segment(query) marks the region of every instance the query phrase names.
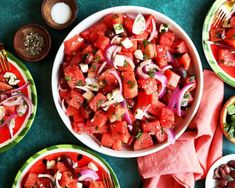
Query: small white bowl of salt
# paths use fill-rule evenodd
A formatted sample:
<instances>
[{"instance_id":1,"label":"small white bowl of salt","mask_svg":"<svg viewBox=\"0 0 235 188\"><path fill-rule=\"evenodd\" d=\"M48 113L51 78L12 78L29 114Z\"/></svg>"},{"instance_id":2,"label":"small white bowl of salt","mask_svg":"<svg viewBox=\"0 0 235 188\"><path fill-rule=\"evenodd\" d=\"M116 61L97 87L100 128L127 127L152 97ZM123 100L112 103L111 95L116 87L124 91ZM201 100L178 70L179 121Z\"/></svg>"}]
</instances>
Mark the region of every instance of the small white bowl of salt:
<instances>
[{"instance_id":1,"label":"small white bowl of salt","mask_svg":"<svg viewBox=\"0 0 235 188\"><path fill-rule=\"evenodd\" d=\"M75 0L44 0L42 3L41 10L42 16L45 22L51 27L55 29L64 29L68 27L75 21L77 14L77 5Z\"/></svg>"}]
</instances>

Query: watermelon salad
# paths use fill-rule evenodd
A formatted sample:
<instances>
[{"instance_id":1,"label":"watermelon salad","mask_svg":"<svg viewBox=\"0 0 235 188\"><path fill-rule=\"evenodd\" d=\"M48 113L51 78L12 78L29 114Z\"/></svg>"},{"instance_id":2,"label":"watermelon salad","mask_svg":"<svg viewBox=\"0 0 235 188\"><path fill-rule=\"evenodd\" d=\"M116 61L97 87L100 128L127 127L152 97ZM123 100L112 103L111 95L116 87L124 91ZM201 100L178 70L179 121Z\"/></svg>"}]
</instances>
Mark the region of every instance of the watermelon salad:
<instances>
[{"instance_id":1,"label":"watermelon salad","mask_svg":"<svg viewBox=\"0 0 235 188\"><path fill-rule=\"evenodd\" d=\"M219 28L214 26L219 24L215 23L211 25L210 34L210 39L209 43L211 46L212 52L219 66L228 74L234 78L235 78L235 28L235 14L233 13L229 19L224 21Z\"/></svg>"},{"instance_id":2,"label":"watermelon salad","mask_svg":"<svg viewBox=\"0 0 235 188\"><path fill-rule=\"evenodd\" d=\"M31 115L33 109L33 105L31 101L28 97L29 94L27 88L30 84L30 82L25 82L24 78L16 67L12 64L10 64L10 71L0 73L0 145L14 137L15 134L19 131L25 120L27 118Z\"/></svg>"},{"instance_id":3,"label":"watermelon salad","mask_svg":"<svg viewBox=\"0 0 235 188\"><path fill-rule=\"evenodd\" d=\"M173 143L175 139L173 130L176 125L176 119L184 117L188 109L192 104L194 96L194 91L196 87L196 81L193 71L191 59L186 42L169 29L168 25L157 20L153 15L131 14L118 14L113 13L105 16L95 24L86 30L73 36L64 42L64 59L61 65L58 88L61 99L61 105L63 110L70 119L73 130L78 133L84 133L89 135L95 139L100 145L117 150L127 149L136 150L146 149L158 143L166 141Z\"/></svg>"},{"instance_id":4,"label":"watermelon salad","mask_svg":"<svg viewBox=\"0 0 235 188\"><path fill-rule=\"evenodd\" d=\"M60 188L105 188L102 177L103 177L103 173L107 173L100 165L91 159L87 156L73 152L60 152L52 154L46 156L34 163L23 178L21 185L22 188L55 188L53 187Z\"/></svg>"}]
</instances>

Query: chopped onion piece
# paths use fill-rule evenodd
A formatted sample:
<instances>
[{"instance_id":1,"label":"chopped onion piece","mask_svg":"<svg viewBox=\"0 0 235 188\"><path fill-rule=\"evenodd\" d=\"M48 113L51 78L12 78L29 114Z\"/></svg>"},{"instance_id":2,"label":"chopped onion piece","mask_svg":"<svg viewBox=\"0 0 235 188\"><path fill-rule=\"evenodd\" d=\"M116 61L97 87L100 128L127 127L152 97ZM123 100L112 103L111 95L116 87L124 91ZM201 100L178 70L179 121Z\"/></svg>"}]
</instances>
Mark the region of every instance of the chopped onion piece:
<instances>
[{"instance_id":1,"label":"chopped onion piece","mask_svg":"<svg viewBox=\"0 0 235 188\"><path fill-rule=\"evenodd\" d=\"M161 69L162 74L163 73L166 71L166 70L174 68L171 66L173 65L167 65L165 66Z\"/></svg>"},{"instance_id":2,"label":"chopped onion piece","mask_svg":"<svg viewBox=\"0 0 235 188\"><path fill-rule=\"evenodd\" d=\"M183 115L181 109L181 102L183 98L185 93L192 87L196 84L194 83L190 83L186 85L179 91L177 102L176 105L176 114L180 117Z\"/></svg>"},{"instance_id":3,"label":"chopped onion piece","mask_svg":"<svg viewBox=\"0 0 235 188\"><path fill-rule=\"evenodd\" d=\"M112 71L108 71L113 75L114 75L117 80L119 84L119 88L121 95L123 91L123 88L122 81L120 77L116 71L110 70Z\"/></svg>"},{"instance_id":4,"label":"chopped onion piece","mask_svg":"<svg viewBox=\"0 0 235 188\"><path fill-rule=\"evenodd\" d=\"M98 168L93 162L89 162L87 167L92 170L94 171L98 171Z\"/></svg>"},{"instance_id":5,"label":"chopped onion piece","mask_svg":"<svg viewBox=\"0 0 235 188\"><path fill-rule=\"evenodd\" d=\"M111 64L113 64L113 54L116 49L120 47L119 46L114 44L112 44L108 46L105 51L105 57L107 62Z\"/></svg>"},{"instance_id":6,"label":"chopped onion piece","mask_svg":"<svg viewBox=\"0 0 235 188\"><path fill-rule=\"evenodd\" d=\"M67 108L65 106L65 101L66 100L62 99L61 104L62 109L66 114L67 112Z\"/></svg>"},{"instance_id":7,"label":"chopped onion piece","mask_svg":"<svg viewBox=\"0 0 235 188\"><path fill-rule=\"evenodd\" d=\"M177 86L174 90L172 94L171 98L167 107L172 110L174 109L178 99L179 91L179 87Z\"/></svg>"},{"instance_id":8,"label":"chopped onion piece","mask_svg":"<svg viewBox=\"0 0 235 188\"><path fill-rule=\"evenodd\" d=\"M152 25L152 30L150 34L150 37L148 38L148 42L151 42L156 35L157 33L156 24L154 19L153 18L151 19Z\"/></svg>"},{"instance_id":9,"label":"chopped onion piece","mask_svg":"<svg viewBox=\"0 0 235 188\"><path fill-rule=\"evenodd\" d=\"M5 126L6 125L10 123L10 121L18 116L18 114L15 110L1 125L0 123L0 128Z\"/></svg>"},{"instance_id":10,"label":"chopped onion piece","mask_svg":"<svg viewBox=\"0 0 235 188\"><path fill-rule=\"evenodd\" d=\"M7 95L7 93L11 94L22 90L27 87L30 83L29 81L28 83L26 83L18 88L17 89L13 89L5 91L0 92L2 95L2 93L6 93Z\"/></svg>"},{"instance_id":11,"label":"chopped onion piece","mask_svg":"<svg viewBox=\"0 0 235 188\"><path fill-rule=\"evenodd\" d=\"M133 128L132 124L132 120L131 120L130 116L126 102L125 98L121 104L122 104L122 108L123 106L126 110L125 115L124 113L124 117L128 125L129 130L131 131Z\"/></svg>"},{"instance_id":12,"label":"chopped onion piece","mask_svg":"<svg viewBox=\"0 0 235 188\"><path fill-rule=\"evenodd\" d=\"M83 169L85 170L81 170L80 172L81 176L78 178L78 181L95 181L99 179L99 175L93 170L89 169Z\"/></svg>"},{"instance_id":13,"label":"chopped onion piece","mask_svg":"<svg viewBox=\"0 0 235 188\"><path fill-rule=\"evenodd\" d=\"M106 61L104 62L103 62L99 69L97 73L97 75L101 74L107 63Z\"/></svg>"},{"instance_id":14,"label":"chopped onion piece","mask_svg":"<svg viewBox=\"0 0 235 188\"><path fill-rule=\"evenodd\" d=\"M80 89L87 92L91 92L90 91L87 87L83 86L75 86L75 88Z\"/></svg>"},{"instance_id":15,"label":"chopped onion piece","mask_svg":"<svg viewBox=\"0 0 235 188\"><path fill-rule=\"evenodd\" d=\"M172 64L176 64L176 62L173 56L170 51L167 51L167 54L168 62L171 62Z\"/></svg>"},{"instance_id":16,"label":"chopped onion piece","mask_svg":"<svg viewBox=\"0 0 235 188\"><path fill-rule=\"evenodd\" d=\"M0 101L0 105L9 106L14 106L19 104L22 99L22 96L20 95L14 95L6 99L1 102Z\"/></svg>"},{"instance_id":17,"label":"chopped onion piece","mask_svg":"<svg viewBox=\"0 0 235 188\"><path fill-rule=\"evenodd\" d=\"M163 96L165 93L166 88L167 84L167 80L166 76L159 72L156 72L154 76L154 78L158 80L161 84L161 88L159 92L158 93L159 98L163 97Z\"/></svg>"},{"instance_id":18,"label":"chopped onion piece","mask_svg":"<svg viewBox=\"0 0 235 188\"><path fill-rule=\"evenodd\" d=\"M55 179L52 175L48 174L38 174L38 178L46 178L50 179L54 184L55 180Z\"/></svg>"},{"instance_id":19,"label":"chopped onion piece","mask_svg":"<svg viewBox=\"0 0 235 188\"><path fill-rule=\"evenodd\" d=\"M170 128L166 129L165 129L168 136L168 141L170 144L174 144L175 142L175 135L174 131Z\"/></svg>"}]
</instances>

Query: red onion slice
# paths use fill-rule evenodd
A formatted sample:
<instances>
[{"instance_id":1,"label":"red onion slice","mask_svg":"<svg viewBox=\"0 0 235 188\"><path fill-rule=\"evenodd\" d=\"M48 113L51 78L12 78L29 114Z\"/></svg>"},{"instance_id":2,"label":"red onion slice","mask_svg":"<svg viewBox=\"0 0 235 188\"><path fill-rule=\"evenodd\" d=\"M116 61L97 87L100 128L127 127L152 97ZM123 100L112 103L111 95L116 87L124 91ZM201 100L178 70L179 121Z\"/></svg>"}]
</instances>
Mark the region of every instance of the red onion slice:
<instances>
[{"instance_id":1,"label":"red onion slice","mask_svg":"<svg viewBox=\"0 0 235 188\"><path fill-rule=\"evenodd\" d=\"M47 178L50 179L54 184L55 179L52 175L46 174L38 174L38 178Z\"/></svg>"},{"instance_id":2,"label":"red onion slice","mask_svg":"<svg viewBox=\"0 0 235 188\"><path fill-rule=\"evenodd\" d=\"M22 96L20 95L14 95L6 99L1 102L0 101L0 105L9 106L15 106L19 104L22 99Z\"/></svg>"},{"instance_id":3,"label":"red onion slice","mask_svg":"<svg viewBox=\"0 0 235 188\"><path fill-rule=\"evenodd\" d=\"M190 83L186 85L179 91L178 98L176 105L176 114L180 117L183 115L181 111L181 102L183 98L185 93L192 87L196 84L194 83Z\"/></svg>"},{"instance_id":4,"label":"red onion slice","mask_svg":"<svg viewBox=\"0 0 235 188\"><path fill-rule=\"evenodd\" d=\"M75 86L75 88L88 92L90 92L90 89L86 88L88 87L82 86Z\"/></svg>"},{"instance_id":5,"label":"red onion slice","mask_svg":"<svg viewBox=\"0 0 235 188\"><path fill-rule=\"evenodd\" d=\"M99 179L99 175L93 170L89 169L83 169L85 170L81 170L79 173L82 175L78 178L78 181L95 181Z\"/></svg>"},{"instance_id":6,"label":"red onion slice","mask_svg":"<svg viewBox=\"0 0 235 188\"><path fill-rule=\"evenodd\" d=\"M170 144L174 144L175 142L175 135L174 131L170 128L166 129L165 130L168 136L168 141Z\"/></svg>"},{"instance_id":7,"label":"red onion slice","mask_svg":"<svg viewBox=\"0 0 235 188\"><path fill-rule=\"evenodd\" d=\"M62 109L66 114L67 112L67 110L65 106L65 101L66 100L62 99L61 104Z\"/></svg>"},{"instance_id":8,"label":"red onion slice","mask_svg":"<svg viewBox=\"0 0 235 188\"><path fill-rule=\"evenodd\" d=\"M165 66L161 69L162 70L160 71L164 73L166 70L171 69L174 67L171 65L167 65Z\"/></svg>"},{"instance_id":9,"label":"red onion slice","mask_svg":"<svg viewBox=\"0 0 235 188\"><path fill-rule=\"evenodd\" d=\"M59 90L63 92L65 92L69 89L63 89L61 85L61 82L59 82L58 87Z\"/></svg>"},{"instance_id":10,"label":"red onion slice","mask_svg":"<svg viewBox=\"0 0 235 188\"><path fill-rule=\"evenodd\" d=\"M163 97L163 96L165 93L166 88L167 84L167 80L166 76L159 72L156 72L154 76L154 78L158 80L161 84L161 90L157 93L159 93L158 97L159 95L159 98Z\"/></svg>"},{"instance_id":11,"label":"red onion slice","mask_svg":"<svg viewBox=\"0 0 235 188\"><path fill-rule=\"evenodd\" d=\"M0 91L1 95L2 93L6 93L11 94L22 90L28 86L31 82L27 82L29 83L26 83L20 87L16 89L9 90L1 92Z\"/></svg>"},{"instance_id":12,"label":"red onion slice","mask_svg":"<svg viewBox=\"0 0 235 188\"><path fill-rule=\"evenodd\" d=\"M151 19L152 25L152 30L150 34L150 37L148 38L148 42L151 42L157 33L155 20L153 19Z\"/></svg>"},{"instance_id":13,"label":"red onion slice","mask_svg":"<svg viewBox=\"0 0 235 188\"><path fill-rule=\"evenodd\" d=\"M123 90L123 88L122 81L120 77L116 71L110 70L112 71L109 71L111 74L115 76L117 80L118 80L120 93L122 94Z\"/></svg>"},{"instance_id":14,"label":"red onion slice","mask_svg":"<svg viewBox=\"0 0 235 188\"><path fill-rule=\"evenodd\" d=\"M133 129L132 122L131 118L130 117L127 105L125 98L124 101L121 103L122 105L126 110L125 115L124 113L124 117L128 125L129 130L131 131Z\"/></svg>"},{"instance_id":15,"label":"red onion slice","mask_svg":"<svg viewBox=\"0 0 235 188\"><path fill-rule=\"evenodd\" d=\"M120 47L119 46L114 44L112 44L108 46L105 51L105 57L107 62L111 64L113 64L113 59L112 61L113 57L113 54L115 50L118 50L116 49Z\"/></svg>"},{"instance_id":16,"label":"red onion slice","mask_svg":"<svg viewBox=\"0 0 235 188\"><path fill-rule=\"evenodd\" d=\"M171 62L172 64L176 64L176 62L173 56L170 51L167 51L167 54L168 62Z\"/></svg>"},{"instance_id":17,"label":"red onion slice","mask_svg":"<svg viewBox=\"0 0 235 188\"><path fill-rule=\"evenodd\" d=\"M1 125L0 123L0 128L6 126L4 125L8 125L12 119L16 118L18 115L17 111L14 111Z\"/></svg>"},{"instance_id":18,"label":"red onion slice","mask_svg":"<svg viewBox=\"0 0 235 188\"><path fill-rule=\"evenodd\" d=\"M97 73L97 75L101 74L101 73L105 67L107 63L106 61L104 62L103 62L99 69Z\"/></svg>"},{"instance_id":19,"label":"red onion slice","mask_svg":"<svg viewBox=\"0 0 235 188\"><path fill-rule=\"evenodd\" d=\"M173 92L170 100L168 106L169 109L173 110L177 102L178 98L179 91L179 87L177 86L174 90Z\"/></svg>"}]
</instances>

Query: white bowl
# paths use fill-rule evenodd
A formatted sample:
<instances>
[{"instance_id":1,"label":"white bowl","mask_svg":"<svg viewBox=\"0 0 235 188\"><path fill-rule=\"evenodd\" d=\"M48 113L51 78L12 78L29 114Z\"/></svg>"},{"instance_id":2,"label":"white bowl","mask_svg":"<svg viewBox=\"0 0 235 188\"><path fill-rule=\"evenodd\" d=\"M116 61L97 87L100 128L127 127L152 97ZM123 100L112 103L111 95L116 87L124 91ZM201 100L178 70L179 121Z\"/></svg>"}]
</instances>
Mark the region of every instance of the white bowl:
<instances>
[{"instance_id":1,"label":"white bowl","mask_svg":"<svg viewBox=\"0 0 235 188\"><path fill-rule=\"evenodd\" d=\"M198 109L201 99L202 95L203 83L203 77L201 61L197 51L193 43L189 37L181 27L172 20L166 16L154 10L142 7L134 6L119 6L106 9L98 12L90 16L81 22L69 33L65 39L66 40L83 31L91 26L101 19L104 16L111 13L134 13L151 14L155 16L157 20L168 24L170 29L178 36L186 41L193 61L193 66L194 72L196 76L197 86L195 93L195 98L192 107L188 111L185 117L176 124L178 124L174 130L176 134L176 139L180 137L186 129L189 124L193 118ZM52 92L56 108L60 116L64 123L70 131L76 138L89 147L101 153L112 156L119 157L128 158L144 156L158 151L164 148L170 144L166 142L159 144L154 145L153 147L142 150L136 151L129 150L117 151L104 147L100 147L92 138L84 134L78 134L72 129L69 118L66 116L61 107L60 98L58 91L58 86L59 72L60 66L63 61L64 53L64 47L63 42L59 49L55 58L52 73Z\"/></svg>"}]
</instances>

